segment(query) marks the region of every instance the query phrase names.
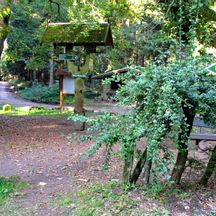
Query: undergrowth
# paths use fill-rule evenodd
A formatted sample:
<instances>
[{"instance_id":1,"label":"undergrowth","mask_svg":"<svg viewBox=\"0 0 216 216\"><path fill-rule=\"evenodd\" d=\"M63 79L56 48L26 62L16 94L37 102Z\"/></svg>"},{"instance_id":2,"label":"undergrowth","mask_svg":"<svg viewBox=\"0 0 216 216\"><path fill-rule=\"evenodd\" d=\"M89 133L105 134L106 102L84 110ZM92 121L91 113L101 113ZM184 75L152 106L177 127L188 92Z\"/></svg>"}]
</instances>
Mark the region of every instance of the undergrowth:
<instances>
[{"instance_id":1,"label":"undergrowth","mask_svg":"<svg viewBox=\"0 0 216 216\"><path fill-rule=\"evenodd\" d=\"M14 86L14 90L19 91L30 87L31 83L30 85L30 82L22 80L20 80L16 78L12 78L8 80L9 83Z\"/></svg>"},{"instance_id":2,"label":"undergrowth","mask_svg":"<svg viewBox=\"0 0 216 216\"><path fill-rule=\"evenodd\" d=\"M31 86L20 90L19 93L22 98L32 101L36 102L49 103L58 104L59 102L59 84L57 83L50 87L49 86L36 83ZM85 94L85 98L92 99L100 95L91 90L87 90L89 91L85 91L84 96ZM64 104L69 105L74 105L74 96L66 95L64 97Z\"/></svg>"},{"instance_id":3,"label":"undergrowth","mask_svg":"<svg viewBox=\"0 0 216 216\"><path fill-rule=\"evenodd\" d=\"M136 216L146 215L159 216L169 216L173 207L177 213L179 211L175 208L182 208L189 203L192 198L195 199L195 197L204 195L203 199L212 199L214 195L205 189L198 191L195 189L195 185L188 184L184 184L178 187L175 187L171 184L155 184L148 187L140 186L140 187L123 184L117 181L110 181L107 183L92 183L82 188L76 193L76 197L72 199L67 197L61 200L61 203L66 203L73 207L73 209L70 215L73 216L102 216L100 215L129 216L133 215ZM184 210L185 215L190 212L193 215L198 215L200 206L196 209L192 205L190 211ZM213 216L214 209L203 209L203 215L209 215Z\"/></svg>"},{"instance_id":4,"label":"undergrowth","mask_svg":"<svg viewBox=\"0 0 216 216\"><path fill-rule=\"evenodd\" d=\"M51 87L40 84L33 84L31 87L23 89L24 90L19 91L19 93L22 98L36 102L54 103L58 103L59 101L59 85L57 84L55 84Z\"/></svg>"},{"instance_id":5,"label":"undergrowth","mask_svg":"<svg viewBox=\"0 0 216 216\"><path fill-rule=\"evenodd\" d=\"M135 215L139 215L139 209L136 209L136 202L130 196L128 192L128 188L114 181L111 181L106 184L97 183L95 184L91 184L85 188L79 191L76 195L77 201L75 210L72 215L80 216L89 215L104 215L105 212L107 216L108 215L123 215L127 216L136 213Z\"/></svg>"}]
</instances>

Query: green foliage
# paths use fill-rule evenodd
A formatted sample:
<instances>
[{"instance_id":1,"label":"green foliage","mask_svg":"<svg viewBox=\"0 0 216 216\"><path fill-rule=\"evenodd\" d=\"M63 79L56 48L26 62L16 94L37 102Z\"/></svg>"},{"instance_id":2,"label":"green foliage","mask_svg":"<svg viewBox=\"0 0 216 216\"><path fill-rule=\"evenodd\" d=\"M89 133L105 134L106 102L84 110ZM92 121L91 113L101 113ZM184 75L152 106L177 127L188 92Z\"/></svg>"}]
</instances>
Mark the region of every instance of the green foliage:
<instances>
[{"instance_id":1,"label":"green foliage","mask_svg":"<svg viewBox=\"0 0 216 216\"><path fill-rule=\"evenodd\" d=\"M76 121L80 118L89 124L88 133L82 140L94 140L95 144L86 153L92 156L100 147L105 145L107 150L107 162L112 154L112 147L117 144L120 144L119 153L126 164L130 161L129 166L133 167L133 162L137 146L142 137L147 141L148 159L152 159L154 173L151 178L152 181L169 179L169 163L173 162L172 156L167 148L162 143L165 138L170 137L174 146L177 144L179 134L181 130L180 128L182 124L186 127L187 121L183 108L192 109L206 122L216 126L216 86L216 80L214 75L209 74L205 68L209 63L209 59L204 57L195 58L189 57L183 60L177 60L169 64L160 66L153 64L147 67L132 67L128 73L122 76L116 76L116 80L121 80L123 84L117 93L116 98L120 105L128 105L134 107L126 115L114 114L108 114L100 115L94 118L88 118L76 116L72 116L71 119ZM185 130L181 138L182 142L188 142L187 130ZM92 134L93 131L97 131L97 133Z\"/></svg>"},{"instance_id":2,"label":"green foliage","mask_svg":"<svg viewBox=\"0 0 216 216\"><path fill-rule=\"evenodd\" d=\"M5 39L7 37L8 31L8 23L11 11L10 7L10 3L6 1L4 1L0 3L0 24L1 22L0 27L0 40Z\"/></svg>"},{"instance_id":3,"label":"green foliage","mask_svg":"<svg viewBox=\"0 0 216 216\"><path fill-rule=\"evenodd\" d=\"M46 85L44 85L37 83L35 83L31 86L26 88L19 91L19 93L22 98L36 102L50 103L54 104L58 104L59 102L59 84L57 83L50 87ZM75 104L74 103L74 97L72 96L65 96L64 99L64 104L71 105Z\"/></svg>"},{"instance_id":4,"label":"green foliage","mask_svg":"<svg viewBox=\"0 0 216 216\"><path fill-rule=\"evenodd\" d=\"M10 26L8 38L8 48L5 57L7 61L20 61L21 59L25 61L27 69L39 70L44 68L47 62L47 59L49 59L49 55L50 47L46 45L41 45L40 40L38 35L40 25L41 25L43 17L41 16L40 11L43 10L43 5L37 3L37 8L30 4L24 2L20 3L14 3L12 6L12 10L13 12L10 19Z\"/></svg>"},{"instance_id":5,"label":"green foliage","mask_svg":"<svg viewBox=\"0 0 216 216\"><path fill-rule=\"evenodd\" d=\"M10 19L8 41L8 48L3 58L10 73L12 64L21 60L25 63L24 67L28 72L35 71L48 71L48 61L53 53L52 47L40 43L43 34L46 27L46 18L51 22L93 23L97 23L109 21L111 25L115 47L113 49L105 48L100 48L99 51L106 52L106 54L94 54L94 72L102 72L132 64L141 65L146 65L152 60L161 59L165 63L178 49L176 46L181 39L187 39L187 43L192 38L198 39L200 43L210 46L214 46L214 41L215 26L213 22L215 15L212 5L215 4L205 0L193 1L187 1L181 4L181 1L176 0L160 1L157 5L154 0L145 2L144 0L134 2L128 1L98 1L57 1L57 4L50 1L30 1L12 2L11 7L12 12ZM21 73L18 68L15 73Z\"/></svg>"},{"instance_id":6,"label":"green foliage","mask_svg":"<svg viewBox=\"0 0 216 216\"><path fill-rule=\"evenodd\" d=\"M210 46L215 46L214 37L213 32L215 32L215 28L214 23L209 21L215 21L216 17L216 12L210 7L216 4L209 0L186 1L172 0L168 0L166 1L160 1L159 5L161 9L164 13L164 18L167 22L165 28L167 33L173 37L178 38L179 42L186 44L194 37L198 37L199 41L203 44ZM205 38L209 38L206 40Z\"/></svg>"},{"instance_id":7,"label":"green foliage","mask_svg":"<svg viewBox=\"0 0 216 216\"><path fill-rule=\"evenodd\" d=\"M4 105L2 109L4 113L5 112L11 112L12 110L12 108L10 104L5 104L7 105Z\"/></svg>"},{"instance_id":8,"label":"green foliage","mask_svg":"<svg viewBox=\"0 0 216 216\"><path fill-rule=\"evenodd\" d=\"M29 88L25 88L27 89L22 90L19 92L21 96L22 97L29 100L39 102L54 103L58 103L59 99L59 85L57 84L55 84L51 87L40 84L34 84Z\"/></svg>"},{"instance_id":9,"label":"green foliage","mask_svg":"<svg viewBox=\"0 0 216 216\"><path fill-rule=\"evenodd\" d=\"M15 192L25 188L28 184L20 179L19 177L14 177L6 178L0 177L0 206L4 204L4 202L10 195L15 193Z\"/></svg>"}]
</instances>

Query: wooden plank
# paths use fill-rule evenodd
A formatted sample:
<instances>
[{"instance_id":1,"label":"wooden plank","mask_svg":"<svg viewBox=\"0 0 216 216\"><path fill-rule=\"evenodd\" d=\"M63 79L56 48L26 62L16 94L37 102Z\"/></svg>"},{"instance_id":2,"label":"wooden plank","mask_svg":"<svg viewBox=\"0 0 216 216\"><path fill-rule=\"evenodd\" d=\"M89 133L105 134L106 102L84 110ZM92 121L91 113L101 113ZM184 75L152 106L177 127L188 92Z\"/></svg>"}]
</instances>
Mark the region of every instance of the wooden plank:
<instances>
[{"instance_id":1,"label":"wooden plank","mask_svg":"<svg viewBox=\"0 0 216 216\"><path fill-rule=\"evenodd\" d=\"M191 140L201 140L199 141L203 140L212 141L216 141L216 134L191 134L190 137Z\"/></svg>"}]
</instances>

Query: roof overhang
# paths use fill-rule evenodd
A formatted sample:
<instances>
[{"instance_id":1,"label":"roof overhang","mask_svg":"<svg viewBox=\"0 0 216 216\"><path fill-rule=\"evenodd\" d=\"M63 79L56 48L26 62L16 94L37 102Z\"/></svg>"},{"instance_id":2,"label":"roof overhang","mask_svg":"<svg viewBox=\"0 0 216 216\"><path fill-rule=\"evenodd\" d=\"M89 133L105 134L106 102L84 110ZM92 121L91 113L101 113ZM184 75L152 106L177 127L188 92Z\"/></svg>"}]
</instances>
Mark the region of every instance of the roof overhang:
<instances>
[{"instance_id":1,"label":"roof overhang","mask_svg":"<svg viewBox=\"0 0 216 216\"><path fill-rule=\"evenodd\" d=\"M109 23L81 23L83 24L77 23L48 23L48 24L42 38L42 42L45 43L53 43L54 45L61 46L113 46L113 41L111 28Z\"/></svg>"}]
</instances>

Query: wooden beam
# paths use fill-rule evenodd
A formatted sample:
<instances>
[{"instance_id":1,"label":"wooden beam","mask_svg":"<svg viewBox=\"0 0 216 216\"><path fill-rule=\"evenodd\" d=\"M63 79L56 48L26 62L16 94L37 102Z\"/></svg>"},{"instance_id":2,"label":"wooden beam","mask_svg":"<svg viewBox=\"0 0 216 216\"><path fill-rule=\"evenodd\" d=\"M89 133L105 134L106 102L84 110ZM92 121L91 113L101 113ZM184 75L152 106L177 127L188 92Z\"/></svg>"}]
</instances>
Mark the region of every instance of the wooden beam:
<instances>
[{"instance_id":1,"label":"wooden beam","mask_svg":"<svg viewBox=\"0 0 216 216\"><path fill-rule=\"evenodd\" d=\"M197 146L199 143L199 142L204 140L207 141L216 141L216 134L191 134L190 137L191 140L195 140Z\"/></svg>"},{"instance_id":2,"label":"wooden beam","mask_svg":"<svg viewBox=\"0 0 216 216\"><path fill-rule=\"evenodd\" d=\"M59 78L59 92L60 106L60 111L62 114L63 110L63 102L64 98L63 91L63 75L60 75Z\"/></svg>"}]
</instances>

